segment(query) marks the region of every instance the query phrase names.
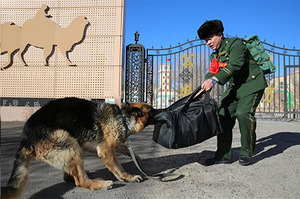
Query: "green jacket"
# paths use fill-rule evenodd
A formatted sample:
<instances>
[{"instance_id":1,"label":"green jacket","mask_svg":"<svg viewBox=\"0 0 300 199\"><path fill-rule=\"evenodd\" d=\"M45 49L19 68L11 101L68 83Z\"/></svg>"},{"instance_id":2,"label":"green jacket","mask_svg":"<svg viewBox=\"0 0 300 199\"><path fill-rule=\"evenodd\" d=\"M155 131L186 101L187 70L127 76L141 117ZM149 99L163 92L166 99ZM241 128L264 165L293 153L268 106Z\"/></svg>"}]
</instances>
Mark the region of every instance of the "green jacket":
<instances>
[{"instance_id":1,"label":"green jacket","mask_svg":"<svg viewBox=\"0 0 300 199\"><path fill-rule=\"evenodd\" d=\"M227 67L221 68L220 72L216 74L210 73L206 74L206 79L210 78L214 76L219 80L219 84L223 85L229 81L228 89L223 93L223 99L227 96L232 89L234 89L238 98L242 98L257 91L261 90L267 87L267 83L264 76L263 72L260 68L256 63L252 61L253 59L249 51L240 39L236 38L225 38L222 42L218 50L211 54L210 59L211 60L215 57L217 58L218 62L227 63Z\"/></svg>"}]
</instances>

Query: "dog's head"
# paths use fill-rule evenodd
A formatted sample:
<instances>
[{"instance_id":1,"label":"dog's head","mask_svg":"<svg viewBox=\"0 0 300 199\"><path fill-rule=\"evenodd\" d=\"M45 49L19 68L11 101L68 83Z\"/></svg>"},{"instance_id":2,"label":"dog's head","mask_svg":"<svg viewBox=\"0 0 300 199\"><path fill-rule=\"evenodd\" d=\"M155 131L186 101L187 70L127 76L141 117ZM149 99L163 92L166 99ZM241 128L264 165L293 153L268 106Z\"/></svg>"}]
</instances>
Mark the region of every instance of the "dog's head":
<instances>
[{"instance_id":1,"label":"dog's head","mask_svg":"<svg viewBox=\"0 0 300 199\"><path fill-rule=\"evenodd\" d=\"M124 103L122 108L126 110L124 111L129 115L133 116L139 129L136 133L142 131L146 126L155 124L157 123L155 119L154 120L155 115L156 115L162 111L160 110L154 109L151 105L146 103L140 102L136 102L134 103Z\"/></svg>"}]
</instances>

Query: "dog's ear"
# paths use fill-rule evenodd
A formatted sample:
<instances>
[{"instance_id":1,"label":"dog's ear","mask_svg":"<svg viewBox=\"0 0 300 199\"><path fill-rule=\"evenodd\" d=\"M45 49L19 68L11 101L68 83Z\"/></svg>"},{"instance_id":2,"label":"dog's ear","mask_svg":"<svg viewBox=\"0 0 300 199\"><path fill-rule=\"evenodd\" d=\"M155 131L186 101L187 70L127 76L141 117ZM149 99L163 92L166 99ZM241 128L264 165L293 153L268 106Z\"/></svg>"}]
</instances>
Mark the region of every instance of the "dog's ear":
<instances>
[{"instance_id":1,"label":"dog's ear","mask_svg":"<svg viewBox=\"0 0 300 199\"><path fill-rule=\"evenodd\" d=\"M130 108L130 103L126 102L124 102L123 104L122 102L121 109L125 110L125 112L129 112L128 111Z\"/></svg>"},{"instance_id":2,"label":"dog's ear","mask_svg":"<svg viewBox=\"0 0 300 199\"><path fill-rule=\"evenodd\" d=\"M136 118L142 117L146 114L144 113L143 113L142 109L137 107L131 107L130 103L126 102L122 104L122 109L126 111L125 112L129 115L131 115L135 117Z\"/></svg>"},{"instance_id":3,"label":"dog's ear","mask_svg":"<svg viewBox=\"0 0 300 199\"><path fill-rule=\"evenodd\" d=\"M132 109L131 107L128 111L128 114L132 115L136 118L139 118L144 116L145 114L140 108L134 107Z\"/></svg>"}]
</instances>

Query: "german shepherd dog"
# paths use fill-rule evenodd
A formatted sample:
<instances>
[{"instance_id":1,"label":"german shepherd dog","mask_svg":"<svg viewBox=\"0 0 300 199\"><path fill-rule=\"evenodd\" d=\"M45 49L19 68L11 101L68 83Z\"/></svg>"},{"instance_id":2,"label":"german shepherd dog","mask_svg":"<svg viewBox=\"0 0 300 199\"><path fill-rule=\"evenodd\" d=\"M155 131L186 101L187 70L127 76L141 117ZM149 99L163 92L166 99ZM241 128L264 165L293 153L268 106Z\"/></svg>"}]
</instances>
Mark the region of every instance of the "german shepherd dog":
<instances>
[{"instance_id":1,"label":"german shepherd dog","mask_svg":"<svg viewBox=\"0 0 300 199\"><path fill-rule=\"evenodd\" d=\"M51 101L36 112L29 118L25 124L21 138L20 146L16 155L11 176L6 187L1 188L2 194L1 198L18 198L24 189L28 174L29 163L31 158L48 163L56 168L63 170L65 181L73 180L77 186L93 190L104 188L112 188L113 182L109 180L90 180L84 169L83 158L83 151L96 152L106 166L115 176L119 180L129 182L140 182L143 178L139 175L132 175L126 172L118 162L116 158L115 153L118 149L125 154L130 155L127 147L123 143L127 140L128 136L142 131L144 127L150 124L154 124L154 117L156 114L156 110L146 103L124 103L120 109L117 105L98 102L94 102L77 98L64 98Z\"/></svg>"}]
</instances>

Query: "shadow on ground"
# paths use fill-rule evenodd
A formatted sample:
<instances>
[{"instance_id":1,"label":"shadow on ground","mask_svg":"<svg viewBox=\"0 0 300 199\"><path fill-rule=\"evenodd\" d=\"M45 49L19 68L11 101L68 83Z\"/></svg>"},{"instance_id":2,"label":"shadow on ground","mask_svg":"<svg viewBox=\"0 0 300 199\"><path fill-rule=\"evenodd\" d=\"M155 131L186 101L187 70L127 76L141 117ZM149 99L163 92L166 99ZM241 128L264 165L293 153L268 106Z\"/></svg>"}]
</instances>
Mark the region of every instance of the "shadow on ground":
<instances>
[{"instance_id":1,"label":"shadow on ground","mask_svg":"<svg viewBox=\"0 0 300 199\"><path fill-rule=\"evenodd\" d=\"M300 133L292 132L279 132L269 136L261 138L256 141L256 145L255 154L253 157L252 164L254 164L265 159L282 153L287 149L293 146L300 145ZM240 147L236 148L233 148L234 153L233 157L233 161L237 161L239 158Z\"/></svg>"},{"instance_id":2,"label":"shadow on ground","mask_svg":"<svg viewBox=\"0 0 300 199\"><path fill-rule=\"evenodd\" d=\"M213 157L214 152L205 150L198 153L187 153L175 154L158 157L149 158L141 160L140 163L144 170L150 174L164 173L170 170L176 172L176 170L188 164L197 163L204 165L207 158ZM279 132L269 136L261 138L257 140L256 149L256 154L253 159L254 164L265 159L282 153L289 148L300 144L300 133L290 132ZM1 136L1 143L2 161L5 160L13 161L14 154L18 147L21 128L10 128L8 129L4 129ZM62 198L65 193L75 188L74 183L61 182L52 186L39 191L31 197L32 199L37 198ZM114 180L115 182L114 189L122 187L127 185L116 181L118 180L109 171L105 168L88 174L92 179L101 178L107 180ZM122 165L127 172L134 174L141 174L132 161L122 164ZM237 161L240 148L234 148L234 161ZM140 139L145 141L145 144L150 142L143 137L136 137L136 142ZM143 150L150 150L144 147L139 151L143 154ZM3 174L5 175L11 175L10 174Z\"/></svg>"}]
</instances>

